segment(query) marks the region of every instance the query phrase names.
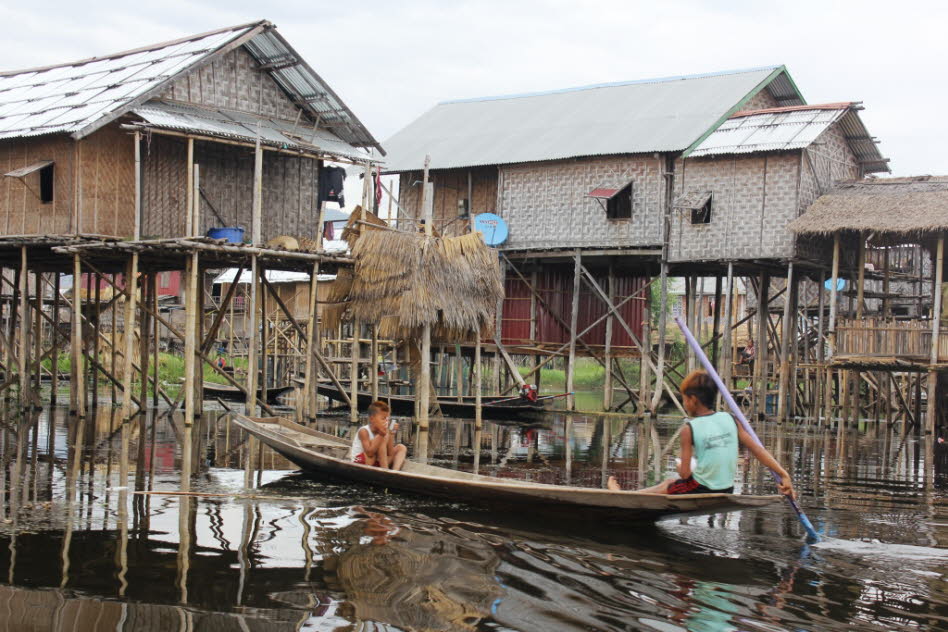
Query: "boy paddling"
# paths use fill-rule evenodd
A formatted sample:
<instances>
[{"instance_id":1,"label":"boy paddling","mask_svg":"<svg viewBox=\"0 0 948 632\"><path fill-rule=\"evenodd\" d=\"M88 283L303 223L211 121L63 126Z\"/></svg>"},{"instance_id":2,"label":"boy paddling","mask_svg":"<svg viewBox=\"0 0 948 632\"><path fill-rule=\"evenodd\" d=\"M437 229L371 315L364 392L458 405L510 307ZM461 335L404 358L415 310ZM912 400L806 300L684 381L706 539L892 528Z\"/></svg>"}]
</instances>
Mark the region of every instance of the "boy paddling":
<instances>
[{"instance_id":1,"label":"boy paddling","mask_svg":"<svg viewBox=\"0 0 948 632\"><path fill-rule=\"evenodd\" d=\"M390 424L390 407L383 401L376 401L368 406L368 423L360 428L353 440L350 457L354 463L377 466L394 470L400 470L405 462L407 451L406 445L394 443L394 435L398 428L398 423Z\"/></svg>"},{"instance_id":2,"label":"boy paddling","mask_svg":"<svg viewBox=\"0 0 948 632\"><path fill-rule=\"evenodd\" d=\"M739 443L748 449L763 465L777 473L782 481L778 486L780 492L791 497L795 495L789 474L762 445L756 443L744 429L738 425L730 414L713 410L718 389L711 377L704 370L690 373L681 384L684 408L691 418L681 430L680 439L681 446L680 461L677 469L680 479L670 478L657 485L639 491L645 493L670 494L732 493L736 473ZM607 484L610 490L617 491L621 489L614 477L610 477ZM692 455L698 463L692 469Z\"/></svg>"}]
</instances>

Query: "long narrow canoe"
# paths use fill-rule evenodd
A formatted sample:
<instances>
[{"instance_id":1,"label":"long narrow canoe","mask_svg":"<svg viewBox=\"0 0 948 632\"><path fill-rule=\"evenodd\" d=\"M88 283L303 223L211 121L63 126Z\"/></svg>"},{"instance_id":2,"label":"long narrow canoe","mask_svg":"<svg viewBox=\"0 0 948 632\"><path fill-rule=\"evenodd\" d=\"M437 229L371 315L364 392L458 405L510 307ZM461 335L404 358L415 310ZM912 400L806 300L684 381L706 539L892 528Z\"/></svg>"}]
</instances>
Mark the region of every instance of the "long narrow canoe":
<instances>
[{"instance_id":1,"label":"long narrow canoe","mask_svg":"<svg viewBox=\"0 0 948 632\"><path fill-rule=\"evenodd\" d=\"M543 413L549 410L545 401L533 402L518 398L490 398L485 396L482 401L482 415L484 419L519 422L533 425L542 420ZM459 403L456 398L444 398L437 399L442 412L446 417L475 418L475 404L472 397L466 397ZM413 416L415 412L415 402L413 397L401 395L386 395L379 398L389 403L393 414L400 416ZM318 393L338 402L346 402L345 398L333 384L321 384L316 387ZM358 396L358 406L361 411L374 401L370 393L359 391ZM504 400L500 403L491 400Z\"/></svg>"},{"instance_id":2,"label":"long narrow canoe","mask_svg":"<svg viewBox=\"0 0 948 632\"><path fill-rule=\"evenodd\" d=\"M348 441L302 426L282 417L250 418L232 411L234 423L307 472L374 485L388 489L491 507L510 508L520 513L541 514L612 523L651 522L664 517L687 514L706 514L757 508L780 501L780 495L758 496L726 494L660 495L629 491L616 492L599 489L542 484L474 474L408 461L400 472L350 462L348 455L351 445Z\"/></svg>"},{"instance_id":3,"label":"long narrow canoe","mask_svg":"<svg viewBox=\"0 0 948 632\"><path fill-rule=\"evenodd\" d=\"M203 392L205 399L223 399L228 401L243 402L247 399L244 392L234 386L214 383L210 382L203 382ZM266 400L267 404L276 404L279 397L292 390L293 386L280 386L278 387L271 387L266 390ZM263 393L262 389L257 389L258 398L262 398Z\"/></svg>"}]
</instances>

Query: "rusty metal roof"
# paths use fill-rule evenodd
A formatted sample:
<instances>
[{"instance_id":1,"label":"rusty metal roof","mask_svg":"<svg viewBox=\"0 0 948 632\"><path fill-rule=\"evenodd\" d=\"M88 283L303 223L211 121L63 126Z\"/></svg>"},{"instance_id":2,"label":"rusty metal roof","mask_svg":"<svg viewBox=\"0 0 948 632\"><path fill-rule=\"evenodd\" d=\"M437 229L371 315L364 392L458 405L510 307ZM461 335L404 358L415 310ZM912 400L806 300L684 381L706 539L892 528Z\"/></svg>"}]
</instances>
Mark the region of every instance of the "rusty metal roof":
<instances>
[{"instance_id":1,"label":"rusty metal roof","mask_svg":"<svg viewBox=\"0 0 948 632\"><path fill-rule=\"evenodd\" d=\"M264 20L213 31L123 52L57 65L0 73L0 139L59 133L67 133L79 139L157 96L177 79L195 70L232 49L242 45L310 119L352 147L381 149L380 145L342 101L285 40L270 22Z\"/></svg>"},{"instance_id":2,"label":"rusty metal roof","mask_svg":"<svg viewBox=\"0 0 948 632\"><path fill-rule=\"evenodd\" d=\"M388 172L396 172L422 169L426 153L431 156L431 168L440 169L543 161L585 156L628 154L661 151L683 151L701 139L763 89L769 92L779 104L798 105L805 103L782 65L744 70L597 85L548 92L444 102L434 107L386 141Z\"/></svg>"}]
</instances>

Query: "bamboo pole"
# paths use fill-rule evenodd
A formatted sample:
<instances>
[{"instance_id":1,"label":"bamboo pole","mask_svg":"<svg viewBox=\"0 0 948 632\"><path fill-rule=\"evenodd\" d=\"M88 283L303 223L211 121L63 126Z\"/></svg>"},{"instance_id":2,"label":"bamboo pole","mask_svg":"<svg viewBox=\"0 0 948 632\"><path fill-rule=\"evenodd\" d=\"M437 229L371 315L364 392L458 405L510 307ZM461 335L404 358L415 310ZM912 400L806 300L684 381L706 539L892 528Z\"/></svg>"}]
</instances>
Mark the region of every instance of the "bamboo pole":
<instances>
[{"instance_id":1,"label":"bamboo pole","mask_svg":"<svg viewBox=\"0 0 948 632\"><path fill-rule=\"evenodd\" d=\"M665 352L667 329L668 287L668 264L664 257L660 269L660 307L658 319L658 353L655 365L655 382L656 386L654 390L650 408L650 412L655 416L661 401L662 390L661 386L664 382L665 362Z\"/></svg>"},{"instance_id":2,"label":"bamboo pole","mask_svg":"<svg viewBox=\"0 0 948 632\"><path fill-rule=\"evenodd\" d=\"M19 295L20 307L18 347L19 396L21 409L24 410L31 405L31 392L28 365L28 343L30 328L28 286L28 263L27 246L21 246L21 271L19 279Z\"/></svg>"},{"instance_id":3,"label":"bamboo pole","mask_svg":"<svg viewBox=\"0 0 948 632\"><path fill-rule=\"evenodd\" d=\"M605 325L604 356L604 360L606 365L605 369L603 399L603 411L609 411L612 409L613 401L613 387L612 370L613 366L612 347L614 316L612 310L607 310L607 317ZM613 263L610 261L608 268L608 295L610 302L614 302L615 290L615 275ZM640 397L642 393L642 381L640 380ZM643 374L640 366L640 378Z\"/></svg>"},{"instance_id":4,"label":"bamboo pole","mask_svg":"<svg viewBox=\"0 0 948 632\"><path fill-rule=\"evenodd\" d=\"M420 383L416 384L416 396L418 416L418 459L423 462L427 459L430 398L431 372L430 360L431 350L431 327L426 324L423 328L422 332L420 366ZM430 237L433 233L433 202L432 187L428 181L429 175L430 156L426 155L424 165L422 184L422 217L424 224L425 234Z\"/></svg>"},{"instance_id":5,"label":"bamboo pole","mask_svg":"<svg viewBox=\"0 0 948 632\"><path fill-rule=\"evenodd\" d=\"M758 308L757 315L757 334L756 353L754 365L753 413L755 417L759 417L761 413L766 411L766 402L768 378L767 356L768 338L767 331L769 316L769 295L770 277L768 271L761 271L757 289Z\"/></svg>"},{"instance_id":6,"label":"bamboo pole","mask_svg":"<svg viewBox=\"0 0 948 632\"><path fill-rule=\"evenodd\" d=\"M724 292L724 324L722 346L724 352L719 355L718 361L719 373L725 386L730 390L733 386L731 379L732 367L732 331L734 286L733 263L729 261L727 267L727 274Z\"/></svg>"},{"instance_id":7,"label":"bamboo pole","mask_svg":"<svg viewBox=\"0 0 948 632\"><path fill-rule=\"evenodd\" d=\"M100 289L101 283L97 275L89 273L88 278L87 288L92 288L94 283L94 293L87 292L87 296L93 295L93 317L92 321L93 339L95 342L92 347L92 354L97 365L100 361L99 352L100 345L98 339L101 334L101 293ZM99 375L98 371L93 371L91 376L92 380L92 406L94 410L98 407ZM114 372L114 366L110 369Z\"/></svg>"},{"instance_id":8,"label":"bamboo pole","mask_svg":"<svg viewBox=\"0 0 948 632\"><path fill-rule=\"evenodd\" d=\"M185 277L187 285L186 290L184 345L184 357L185 379L182 387L184 391L185 411L184 424L190 426L196 417L197 405L196 399L197 395L195 380L196 376L197 346L197 326L199 259L198 253L194 253L186 259Z\"/></svg>"},{"instance_id":9,"label":"bamboo pole","mask_svg":"<svg viewBox=\"0 0 948 632\"><path fill-rule=\"evenodd\" d=\"M51 389L50 404L52 408L56 407L58 394L59 382L59 361L60 347L57 339L60 332L60 288L61 276L59 272L53 273L53 303L52 307L53 311L53 352L51 356L51 363L53 368L53 372L51 382ZM50 432L52 433L55 424L50 424Z\"/></svg>"},{"instance_id":10,"label":"bamboo pole","mask_svg":"<svg viewBox=\"0 0 948 632\"><path fill-rule=\"evenodd\" d=\"M792 320L795 315L792 304L793 284L795 283L793 262L789 261L787 271L787 291L784 297L784 304L780 345L780 363L778 389L778 410L777 418L778 424L786 421L791 386L790 381L790 340L792 333Z\"/></svg>"},{"instance_id":11,"label":"bamboo pole","mask_svg":"<svg viewBox=\"0 0 948 632\"><path fill-rule=\"evenodd\" d=\"M84 418L86 414L84 400L82 395L85 389L84 381L82 345L81 298L79 291L79 282L82 273L80 256L76 254L73 258L73 288L74 294L72 304L73 309L72 318L72 337L71 352L72 380L71 399L74 399L71 406L79 418Z\"/></svg>"},{"instance_id":12,"label":"bamboo pole","mask_svg":"<svg viewBox=\"0 0 948 632\"><path fill-rule=\"evenodd\" d=\"M938 238L934 268L933 304L932 315L932 338L930 356L930 367L928 373L928 386L926 432L928 440L934 437L939 412L938 375L937 371L934 367L938 364L939 356L939 342L942 305L942 294L945 236L942 232Z\"/></svg>"},{"instance_id":13,"label":"bamboo pole","mask_svg":"<svg viewBox=\"0 0 948 632\"><path fill-rule=\"evenodd\" d=\"M302 403L305 417L311 420L315 419L317 412L316 386L318 385L318 375L314 376L315 370L313 359L313 353L318 343L318 319L317 314L319 263L315 262L312 268L310 281L307 325L305 341L307 349L304 368L304 391Z\"/></svg>"},{"instance_id":14,"label":"bamboo pole","mask_svg":"<svg viewBox=\"0 0 948 632\"><path fill-rule=\"evenodd\" d=\"M570 326L569 330L570 340L566 372L567 410L575 411L574 379L576 354L577 331L579 312L579 298L581 286L581 253L578 249L574 251L574 265ZM567 468L569 465L569 460L567 460Z\"/></svg>"},{"instance_id":15,"label":"bamboo pole","mask_svg":"<svg viewBox=\"0 0 948 632\"><path fill-rule=\"evenodd\" d=\"M133 361L137 290L138 254L134 252L127 266L125 284L127 291L124 327L123 389L120 470L120 487L128 487L128 464L129 434L127 422L131 417L132 395L132 381L134 372Z\"/></svg>"},{"instance_id":16,"label":"bamboo pole","mask_svg":"<svg viewBox=\"0 0 948 632\"><path fill-rule=\"evenodd\" d=\"M831 276L829 320L827 327L828 332L826 361L831 362L836 352L837 333L838 287L840 260L840 248L841 240L840 233L836 232L834 236L833 256ZM827 365L826 369L825 392L826 420L828 425L832 421L833 405L833 393L834 385L831 368Z\"/></svg>"}]
</instances>

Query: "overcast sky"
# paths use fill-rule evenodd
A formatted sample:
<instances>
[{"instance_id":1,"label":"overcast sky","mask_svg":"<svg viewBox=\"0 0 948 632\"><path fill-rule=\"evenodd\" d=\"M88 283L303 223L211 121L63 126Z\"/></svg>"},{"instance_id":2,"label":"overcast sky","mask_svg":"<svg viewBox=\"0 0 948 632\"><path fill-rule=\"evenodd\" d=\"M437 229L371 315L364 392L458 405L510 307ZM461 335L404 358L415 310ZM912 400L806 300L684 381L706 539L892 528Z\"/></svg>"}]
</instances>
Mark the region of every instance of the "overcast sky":
<instances>
[{"instance_id":1,"label":"overcast sky","mask_svg":"<svg viewBox=\"0 0 948 632\"><path fill-rule=\"evenodd\" d=\"M382 142L440 100L543 90L607 82L779 64L785 64L809 103L855 100L864 102L863 118L871 134L878 137L895 175L948 174L947 131L941 120L948 84L944 80L948 46L948 4L933 2L792 2L632 1L488 0L454 3L419 0L393 1L227 2L82 2L49 0L40 4L4 2L0 10L5 29L0 66L10 69L61 62L111 52L261 18L270 19Z\"/></svg>"}]
</instances>

